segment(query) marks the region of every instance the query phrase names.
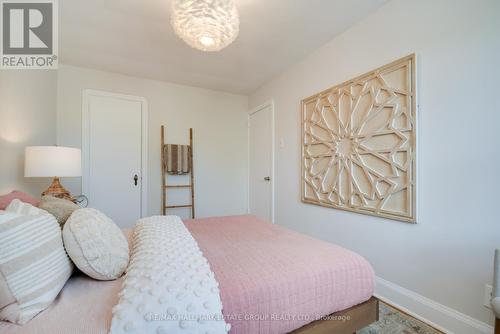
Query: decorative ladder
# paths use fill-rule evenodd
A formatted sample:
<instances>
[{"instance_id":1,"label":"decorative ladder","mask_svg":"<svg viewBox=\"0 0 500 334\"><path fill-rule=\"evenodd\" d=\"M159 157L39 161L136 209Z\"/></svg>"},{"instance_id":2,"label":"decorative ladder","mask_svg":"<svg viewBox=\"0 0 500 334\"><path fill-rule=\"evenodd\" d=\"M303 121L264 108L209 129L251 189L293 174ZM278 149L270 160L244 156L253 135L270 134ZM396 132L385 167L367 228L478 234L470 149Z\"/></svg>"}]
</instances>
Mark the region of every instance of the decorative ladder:
<instances>
[{"instance_id":1,"label":"decorative ladder","mask_svg":"<svg viewBox=\"0 0 500 334\"><path fill-rule=\"evenodd\" d=\"M190 184L172 185L167 185L167 169L166 171L167 161L168 157L165 156L165 128L162 124L161 129L161 161L162 183L162 214L166 216L167 209L186 208L191 208L191 215L194 220L195 216L194 186L193 150L193 130L191 127L189 130L189 137L190 141L189 148L188 159L190 179ZM167 205L167 194L168 189L177 189L180 188L189 188L191 197L191 204L179 205Z\"/></svg>"}]
</instances>

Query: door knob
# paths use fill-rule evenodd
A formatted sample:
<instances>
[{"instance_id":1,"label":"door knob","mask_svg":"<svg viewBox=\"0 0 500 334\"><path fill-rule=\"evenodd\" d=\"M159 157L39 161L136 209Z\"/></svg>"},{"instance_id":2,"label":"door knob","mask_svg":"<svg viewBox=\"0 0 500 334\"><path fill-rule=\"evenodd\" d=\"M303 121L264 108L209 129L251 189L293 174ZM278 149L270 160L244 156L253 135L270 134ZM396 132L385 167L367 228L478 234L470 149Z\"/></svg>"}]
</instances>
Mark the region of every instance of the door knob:
<instances>
[{"instance_id":1,"label":"door knob","mask_svg":"<svg viewBox=\"0 0 500 334\"><path fill-rule=\"evenodd\" d=\"M133 179L134 181L134 185L137 186L138 182L138 176L139 175L135 174Z\"/></svg>"},{"instance_id":2,"label":"door knob","mask_svg":"<svg viewBox=\"0 0 500 334\"><path fill-rule=\"evenodd\" d=\"M265 176L267 177L264 177L265 182L266 181L270 181L270 177L269 176Z\"/></svg>"}]
</instances>

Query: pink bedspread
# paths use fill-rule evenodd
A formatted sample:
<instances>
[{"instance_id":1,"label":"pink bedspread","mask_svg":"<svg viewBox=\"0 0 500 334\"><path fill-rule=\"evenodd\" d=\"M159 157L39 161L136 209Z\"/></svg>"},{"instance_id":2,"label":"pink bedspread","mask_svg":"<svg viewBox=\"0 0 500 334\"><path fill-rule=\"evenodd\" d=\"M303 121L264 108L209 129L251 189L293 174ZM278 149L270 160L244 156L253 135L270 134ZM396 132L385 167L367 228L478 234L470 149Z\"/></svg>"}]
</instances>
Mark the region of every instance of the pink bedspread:
<instances>
[{"instance_id":1,"label":"pink bedspread","mask_svg":"<svg viewBox=\"0 0 500 334\"><path fill-rule=\"evenodd\" d=\"M297 233L276 225L270 224L251 216L232 216L190 220L185 223L209 262L220 285L224 316L232 326L231 334L267 334L286 333L298 328L322 316L354 306L367 300L372 296L374 287L374 272L366 260L359 255L344 248Z\"/></svg>"}]
</instances>

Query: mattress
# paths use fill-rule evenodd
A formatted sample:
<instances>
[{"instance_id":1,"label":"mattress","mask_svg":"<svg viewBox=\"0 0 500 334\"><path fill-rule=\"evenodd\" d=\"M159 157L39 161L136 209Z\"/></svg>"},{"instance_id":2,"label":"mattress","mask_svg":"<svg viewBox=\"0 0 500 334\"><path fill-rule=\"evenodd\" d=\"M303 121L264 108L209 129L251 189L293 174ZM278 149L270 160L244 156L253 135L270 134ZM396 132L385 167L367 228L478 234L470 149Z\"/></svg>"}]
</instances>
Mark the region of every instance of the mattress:
<instances>
[{"instance_id":1,"label":"mattress","mask_svg":"<svg viewBox=\"0 0 500 334\"><path fill-rule=\"evenodd\" d=\"M363 257L344 248L309 237L263 221L253 216L231 216L189 220L185 224L209 262L219 284L225 320L232 325L230 334L286 333L321 317L364 302L373 295L374 275L372 268ZM96 281L81 274L77 274L69 280L56 300L50 307L23 327L0 321L0 334L34 333L41 334L74 334L78 333L103 334L108 332L112 316L111 309L117 302L122 280L108 281Z\"/></svg>"}]
</instances>

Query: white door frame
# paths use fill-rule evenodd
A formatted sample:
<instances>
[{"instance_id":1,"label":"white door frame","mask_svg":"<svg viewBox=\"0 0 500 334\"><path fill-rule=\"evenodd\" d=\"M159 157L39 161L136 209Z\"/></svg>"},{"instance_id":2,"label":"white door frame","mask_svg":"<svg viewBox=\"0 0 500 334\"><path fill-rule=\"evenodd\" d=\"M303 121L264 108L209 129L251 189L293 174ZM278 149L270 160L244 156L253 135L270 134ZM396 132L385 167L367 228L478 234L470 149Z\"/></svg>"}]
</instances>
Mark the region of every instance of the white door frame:
<instances>
[{"instance_id":1,"label":"white door frame","mask_svg":"<svg viewBox=\"0 0 500 334\"><path fill-rule=\"evenodd\" d=\"M247 213L250 213L250 117L254 114L263 109L270 107L271 109L271 116L272 122L271 127L272 131L271 148L271 182L271 221L274 225L275 221L275 180L276 176L275 169L275 113L274 102L275 101L271 100L264 103L253 109L249 110L247 124L248 124L247 137L248 146L247 149L247 157L248 163L247 168L248 172L247 177Z\"/></svg>"},{"instance_id":2,"label":"white door frame","mask_svg":"<svg viewBox=\"0 0 500 334\"><path fill-rule=\"evenodd\" d=\"M89 189L90 163L90 136L89 134L90 128L89 105L90 97L94 96L101 97L109 97L132 101L141 102L141 116L142 126L141 133L141 210L140 214L142 218L146 215L148 207L148 149L148 107L147 100L143 97L122 94L90 89L84 89L82 97L82 193L85 194Z\"/></svg>"}]
</instances>

